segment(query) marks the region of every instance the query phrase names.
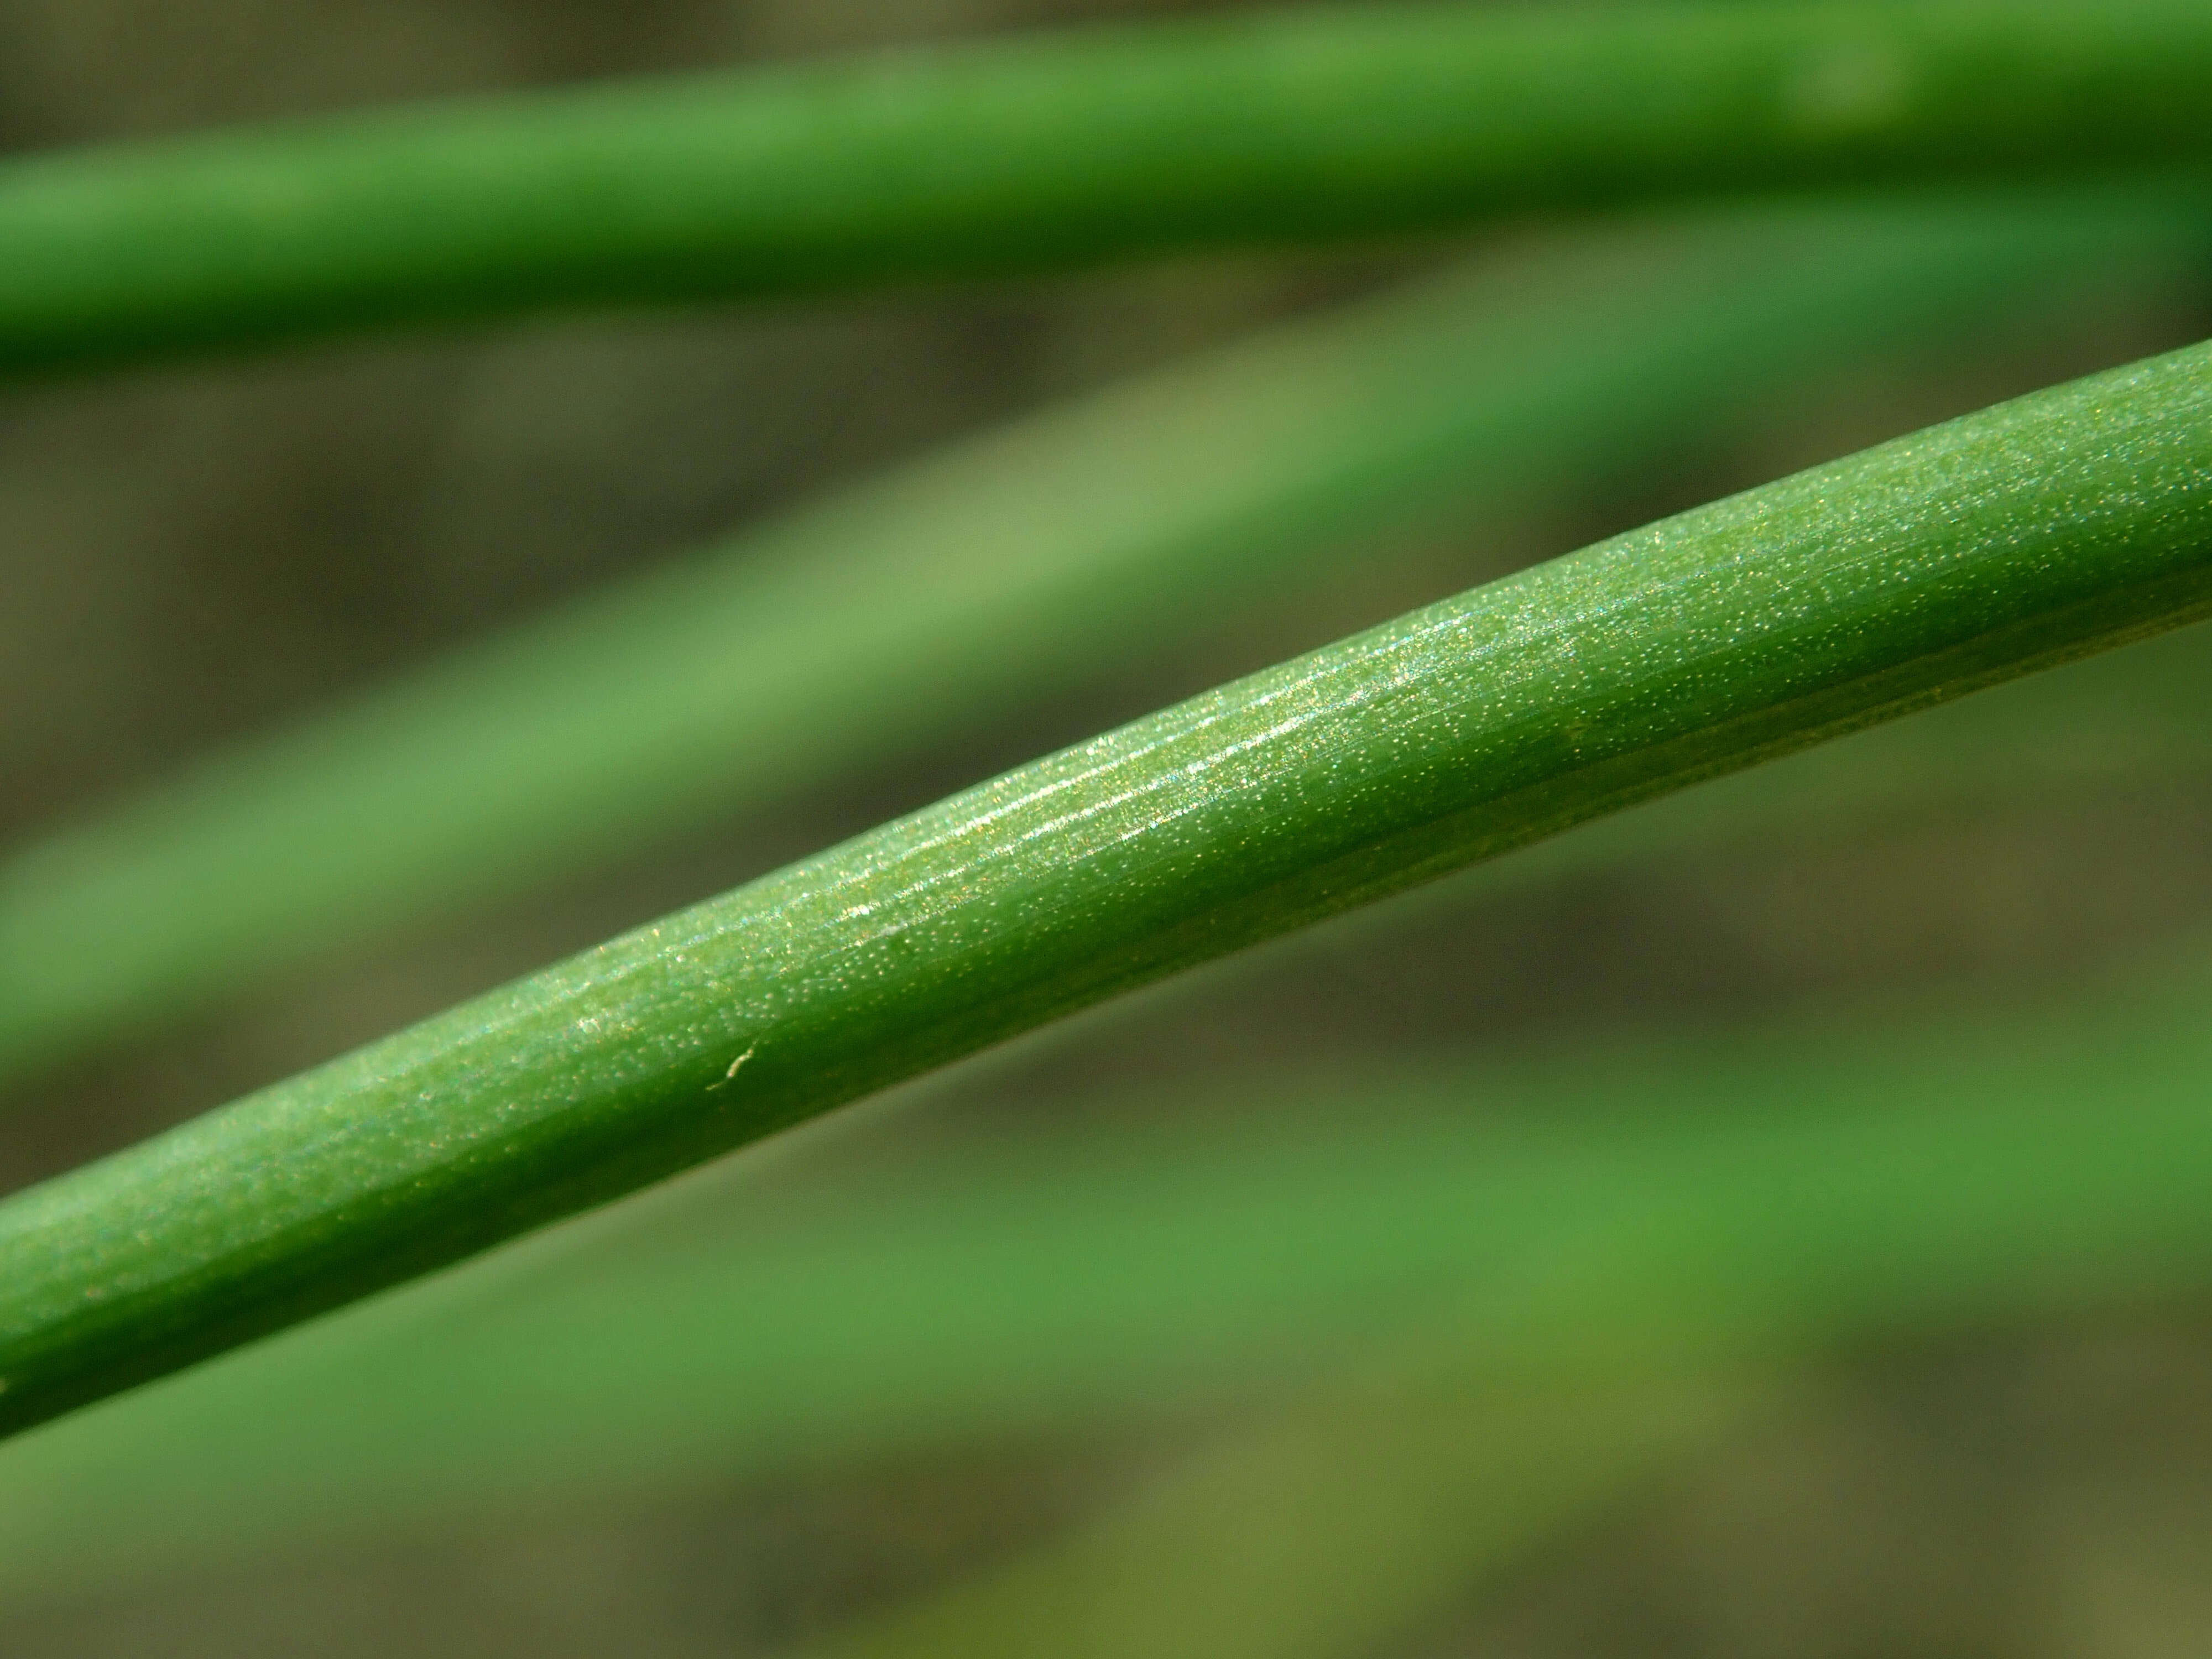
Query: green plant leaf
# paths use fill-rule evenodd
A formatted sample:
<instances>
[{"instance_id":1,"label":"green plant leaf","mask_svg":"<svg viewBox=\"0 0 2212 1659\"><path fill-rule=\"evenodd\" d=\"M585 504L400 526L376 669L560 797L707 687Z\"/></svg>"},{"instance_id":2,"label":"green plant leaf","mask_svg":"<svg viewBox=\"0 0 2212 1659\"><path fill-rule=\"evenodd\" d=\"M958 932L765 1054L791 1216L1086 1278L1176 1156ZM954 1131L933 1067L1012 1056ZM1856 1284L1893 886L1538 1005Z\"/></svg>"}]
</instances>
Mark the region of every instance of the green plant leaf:
<instances>
[{"instance_id":1,"label":"green plant leaf","mask_svg":"<svg viewBox=\"0 0 2212 1659\"><path fill-rule=\"evenodd\" d=\"M0 177L0 368L20 371L421 320L510 314L540 307L689 300L1075 265L1168 248L1401 233L1508 214L1656 196L2178 164L2212 152L2212 19L2192 0L1922 0L1887 3L1532 8L1448 5L1265 13L1143 28L1100 29L676 82L560 91L11 161Z\"/></svg>"},{"instance_id":2,"label":"green plant leaf","mask_svg":"<svg viewBox=\"0 0 2212 1659\"><path fill-rule=\"evenodd\" d=\"M465 1255L1126 989L1644 799L2212 611L2212 348L2197 347L2016 400L1536 567L1108 733L649 927L1 1205L0 1424L16 1429Z\"/></svg>"}]
</instances>

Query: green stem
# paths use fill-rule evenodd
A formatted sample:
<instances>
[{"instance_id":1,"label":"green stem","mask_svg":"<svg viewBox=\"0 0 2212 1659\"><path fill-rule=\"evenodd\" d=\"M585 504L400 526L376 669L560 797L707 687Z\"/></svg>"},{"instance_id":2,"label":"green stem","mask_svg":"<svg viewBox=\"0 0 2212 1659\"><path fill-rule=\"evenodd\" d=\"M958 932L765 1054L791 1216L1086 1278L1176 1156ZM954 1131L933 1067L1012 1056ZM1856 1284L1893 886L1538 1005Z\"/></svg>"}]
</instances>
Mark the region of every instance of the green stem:
<instances>
[{"instance_id":1,"label":"green stem","mask_svg":"<svg viewBox=\"0 0 2212 1659\"><path fill-rule=\"evenodd\" d=\"M510 314L540 307L680 301L1076 265L1167 248L1409 232L1510 213L1661 195L2177 164L2212 152L2212 16L2192 0L1920 0L1771 7L1711 4L1529 9L1439 5L1280 14L1028 39L670 82L556 92L10 162L0 179L0 368L17 371L430 319Z\"/></svg>"},{"instance_id":2,"label":"green stem","mask_svg":"<svg viewBox=\"0 0 2212 1659\"><path fill-rule=\"evenodd\" d=\"M2212 347L2199 347L2020 399L1650 527L1417 612L1066 750L627 936L0 1206L0 1425L16 1429L460 1257L1139 984L1652 796L2212 611Z\"/></svg>"},{"instance_id":3,"label":"green stem","mask_svg":"<svg viewBox=\"0 0 2212 1659\"><path fill-rule=\"evenodd\" d=\"M54 1425L0 1454L0 1592L15 1602L372 1539L508 1527L515 1516L595 1514L795 1474L1055 1436L1337 1382L1381 1350L1438 1358L1449 1375L1540 1395L1638 1381L1673 1366L1796 1362L1835 1346L1978 1321L2033 1321L2212 1289L2212 1115L2205 1112L2207 963L2201 956L2058 1012L1744 1035L1334 1081L1274 1076L1142 1107L1158 1129L1072 1132L1061 1122L875 1165L743 1164L653 1206L561 1232Z\"/></svg>"},{"instance_id":4,"label":"green stem","mask_svg":"<svg viewBox=\"0 0 2212 1659\"><path fill-rule=\"evenodd\" d=\"M2159 282L2203 267L2212 230L2202 195L2138 191L1974 198L1924 206L1814 210L1588 235L1271 333L981 437L467 651L337 712L207 761L161 791L0 860L0 1079L428 917L453 918L679 831L866 768L963 727L1000 701L1080 683L1132 647L1194 626L1259 581L1292 582L1361 532L1443 499L1492 514L1711 434L1807 375L1941 331L2029 325L2076 303L2083 280Z\"/></svg>"}]
</instances>

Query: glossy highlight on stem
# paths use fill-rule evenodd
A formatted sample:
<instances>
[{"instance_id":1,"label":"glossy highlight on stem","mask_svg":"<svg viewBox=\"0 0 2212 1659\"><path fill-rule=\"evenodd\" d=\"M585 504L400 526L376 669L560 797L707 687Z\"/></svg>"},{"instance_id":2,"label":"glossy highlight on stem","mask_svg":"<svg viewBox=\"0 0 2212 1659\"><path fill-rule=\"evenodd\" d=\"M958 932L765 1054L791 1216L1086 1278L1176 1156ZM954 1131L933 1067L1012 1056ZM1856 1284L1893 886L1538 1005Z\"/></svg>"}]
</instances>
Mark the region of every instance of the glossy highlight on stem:
<instances>
[{"instance_id":1,"label":"glossy highlight on stem","mask_svg":"<svg viewBox=\"0 0 2212 1659\"><path fill-rule=\"evenodd\" d=\"M1 1205L0 1423L18 1428L464 1255L1121 991L1644 799L2212 611L2212 348L2197 347L2017 400L1668 520L1462 595L1104 735L631 934Z\"/></svg>"}]
</instances>

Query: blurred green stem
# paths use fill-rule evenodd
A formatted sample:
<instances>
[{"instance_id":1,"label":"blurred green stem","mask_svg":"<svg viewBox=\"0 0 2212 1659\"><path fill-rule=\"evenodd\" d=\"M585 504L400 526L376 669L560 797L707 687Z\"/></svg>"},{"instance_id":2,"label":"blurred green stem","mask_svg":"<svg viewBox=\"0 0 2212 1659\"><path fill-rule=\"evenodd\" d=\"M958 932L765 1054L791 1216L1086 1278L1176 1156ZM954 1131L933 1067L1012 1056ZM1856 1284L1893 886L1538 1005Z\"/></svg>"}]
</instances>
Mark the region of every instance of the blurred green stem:
<instances>
[{"instance_id":1,"label":"blurred green stem","mask_svg":"<svg viewBox=\"0 0 2212 1659\"><path fill-rule=\"evenodd\" d=\"M2212 611L2212 347L2198 347L2032 395L1658 524L1443 602L1031 764L0 1204L0 1425L18 1429L472 1253L1107 997L1627 805L2031 671L2193 620Z\"/></svg>"},{"instance_id":2,"label":"blurred green stem","mask_svg":"<svg viewBox=\"0 0 2212 1659\"><path fill-rule=\"evenodd\" d=\"M793 1659L1030 1659L1045 1632L1055 1659L1358 1659L1419 1631L1421 1621L1578 1523L1587 1523L1686 1455L1741 1425L1764 1401L1759 1386L1726 1376L1502 1389L1433 1358L1336 1382L1291 1409L1231 1437L1071 1532L920 1601L798 1650Z\"/></svg>"},{"instance_id":3,"label":"blurred green stem","mask_svg":"<svg viewBox=\"0 0 2212 1659\"><path fill-rule=\"evenodd\" d=\"M1589 235L1288 327L975 440L483 645L318 720L205 763L160 793L0 860L0 1079L423 919L465 915L738 808L755 808L962 728L999 702L1080 683L1141 643L1189 629L1261 581L1285 582L1390 517L1445 500L1497 514L1711 435L1805 377L1934 335L2033 325L2075 304L2085 283L2166 282L2205 268L2212 219L2199 195L2138 191L1979 197L1911 207L1814 210Z\"/></svg>"},{"instance_id":4,"label":"blurred green stem","mask_svg":"<svg viewBox=\"0 0 2212 1659\"><path fill-rule=\"evenodd\" d=\"M1168 248L1408 232L1504 214L1648 197L2187 163L2212 154L2212 16L2195 0L1887 0L1887 3L1516 8L1444 5L1253 14L1140 28L1095 29L667 82L565 90L9 161L0 179L0 368L18 371L419 320L508 314L538 307L688 300L1077 265Z\"/></svg>"}]
</instances>

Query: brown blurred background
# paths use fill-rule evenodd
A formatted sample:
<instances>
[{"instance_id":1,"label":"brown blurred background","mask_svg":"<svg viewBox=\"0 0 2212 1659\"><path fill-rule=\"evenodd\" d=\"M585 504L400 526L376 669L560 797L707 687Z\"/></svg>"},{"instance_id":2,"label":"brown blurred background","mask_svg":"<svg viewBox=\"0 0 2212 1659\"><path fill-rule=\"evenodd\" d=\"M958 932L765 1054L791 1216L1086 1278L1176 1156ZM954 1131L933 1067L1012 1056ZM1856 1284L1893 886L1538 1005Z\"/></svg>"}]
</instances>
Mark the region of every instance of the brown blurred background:
<instances>
[{"instance_id":1,"label":"brown blurred background","mask_svg":"<svg viewBox=\"0 0 2212 1659\"><path fill-rule=\"evenodd\" d=\"M445 647L961 433L1481 246L1455 245L1180 262L1064 281L655 318L556 321L0 391L0 834L19 842L160 777L185 760L433 656ZM2027 1003L2204 931L2212 909L2207 788L2182 783L2039 811L1893 817L1791 842L1714 847L1639 869L1407 913L1398 926L1304 941L1036 1041L941 1087L884 1133L951 1134L1073 1107L1119 1083L1547 1042L1589 1042L1667 1021L1713 1028L1840 1003L1909 1004L1924 993ZM2148 1320L1884 1356L1838 1376L1823 1408L1665 1480L1403 1654L1826 1659L2195 1655L2212 1635L2212 1329ZM1968 363L1870 362L1777 404L1731 437L1487 530L1348 549L1337 576L1212 619L1078 694L1002 709L957 743L444 933L410 939L40 1081L0 1119L0 1183L24 1185L587 944L1124 718L1524 562L2014 392L2212 333L2204 290L2074 325ZM1112 1438L724 1494L660 1512L306 1561L214 1582L0 1615L0 1655L32 1659L101 1654L763 1654L957 1573L1104 1501L1175 1449ZM0 0L0 143L23 149L451 93L703 66L1184 6L931 0L452 0L435 5Z\"/></svg>"}]
</instances>

